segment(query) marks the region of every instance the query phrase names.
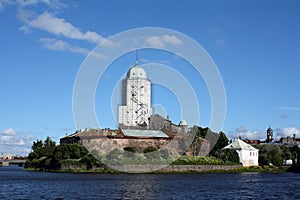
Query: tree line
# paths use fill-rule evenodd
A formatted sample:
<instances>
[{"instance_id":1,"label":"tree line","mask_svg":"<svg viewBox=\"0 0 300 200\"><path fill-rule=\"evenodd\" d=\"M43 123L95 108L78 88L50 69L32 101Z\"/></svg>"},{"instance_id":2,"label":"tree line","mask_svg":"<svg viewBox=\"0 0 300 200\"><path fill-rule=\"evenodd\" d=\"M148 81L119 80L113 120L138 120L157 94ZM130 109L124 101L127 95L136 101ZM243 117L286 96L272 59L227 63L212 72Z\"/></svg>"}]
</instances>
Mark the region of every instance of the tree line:
<instances>
[{"instance_id":1,"label":"tree line","mask_svg":"<svg viewBox=\"0 0 300 200\"><path fill-rule=\"evenodd\" d=\"M25 168L44 171L61 169L63 164L83 165L86 169L90 169L95 166L101 166L103 164L92 155L84 146L77 144L61 144L57 145L50 137L46 137L45 141L39 140L33 142L32 149L28 156L25 164ZM228 164L239 163L239 158L237 152L232 149L223 150L224 147L230 143L230 142L225 133L222 132L216 133L211 132L209 128L194 127L195 136L189 148L193 151L193 155L196 157L200 150L201 142L200 138L205 138L209 132L211 138L216 136L217 140L210 151L208 157L217 158L219 161L214 161L212 162ZM268 165L271 163L277 166L282 166L285 160L290 160L296 161L300 154L300 149L298 146L288 147L283 145L267 144L262 145L254 145L255 148L259 149L259 165ZM146 154L150 152L158 152L158 149L149 146L144 152L147 159L167 159L170 153L163 151L159 151L160 154ZM135 156L136 151L134 147L124 147L124 153L125 157L130 157ZM115 150L105 156L109 159L113 159L117 150ZM185 165L190 163L186 163L187 157L185 155L184 160Z\"/></svg>"},{"instance_id":2,"label":"tree line","mask_svg":"<svg viewBox=\"0 0 300 200\"><path fill-rule=\"evenodd\" d=\"M84 165L90 168L94 165L98 164L98 161L90 154L86 148L78 144L64 144L56 145L55 141L54 141L48 136L45 141L40 140L34 141L32 147L31 146L32 152L28 156L25 164L25 168L31 168L31 169L44 171L51 170L57 170L61 169L62 164L66 163L70 163Z\"/></svg>"}]
</instances>

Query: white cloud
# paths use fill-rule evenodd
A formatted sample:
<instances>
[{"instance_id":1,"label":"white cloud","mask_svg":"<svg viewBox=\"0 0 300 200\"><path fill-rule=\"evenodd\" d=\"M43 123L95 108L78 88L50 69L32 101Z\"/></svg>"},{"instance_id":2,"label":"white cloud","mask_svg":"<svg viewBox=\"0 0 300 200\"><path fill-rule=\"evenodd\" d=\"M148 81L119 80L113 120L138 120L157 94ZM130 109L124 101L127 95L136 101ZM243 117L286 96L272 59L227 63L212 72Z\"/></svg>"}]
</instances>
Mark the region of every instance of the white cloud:
<instances>
[{"instance_id":1,"label":"white cloud","mask_svg":"<svg viewBox=\"0 0 300 200\"><path fill-rule=\"evenodd\" d=\"M16 131L15 130L11 128L8 128L0 132L3 136L12 136L16 135Z\"/></svg>"},{"instance_id":2,"label":"white cloud","mask_svg":"<svg viewBox=\"0 0 300 200\"><path fill-rule=\"evenodd\" d=\"M278 140L282 137L293 137L293 133L294 135L295 133L296 137L300 137L300 130L298 128L292 127L286 127L288 128L280 129L276 129L275 131L276 135L275 133L275 139Z\"/></svg>"},{"instance_id":3,"label":"white cloud","mask_svg":"<svg viewBox=\"0 0 300 200\"><path fill-rule=\"evenodd\" d=\"M9 128L2 131L0 133L1 133L0 138L0 153L11 153L15 155L22 155L27 156L33 141L33 137L29 135L22 135L22 132L16 131L13 129Z\"/></svg>"},{"instance_id":4,"label":"white cloud","mask_svg":"<svg viewBox=\"0 0 300 200\"><path fill-rule=\"evenodd\" d=\"M0 140L0 144L2 148L5 147L6 147L7 151L9 151L9 146L22 146L26 145L25 140L22 138L21 138L14 136L8 136L4 135L2 136L1 136ZM30 144L28 143L27 143L28 145Z\"/></svg>"},{"instance_id":5,"label":"white cloud","mask_svg":"<svg viewBox=\"0 0 300 200\"><path fill-rule=\"evenodd\" d=\"M237 128L233 131L228 134L229 138L233 139L234 138L241 137L243 139L260 140L265 140L266 138L266 131L254 130L255 131L248 130L243 126L241 126Z\"/></svg>"},{"instance_id":6,"label":"white cloud","mask_svg":"<svg viewBox=\"0 0 300 200\"><path fill-rule=\"evenodd\" d=\"M247 130L245 127L241 126L228 134L228 137L232 139L240 136L242 139L261 140L265 140L267 136L266 130L253 130L255 131ZM300 129L299 129L295 127L289 127L281 129L278 128L273 130L273 136L275 141L279 141L281 137L293 137L293 134L296 134L296 137L300 137Z\"/></svg>"},{"instance_id":7,"label":"white cloud","mask_svg":"<svg viewBox=\"0 0 300 200\"><path fill-rule=\"evenodd\" d=\"M285 110L289 110L300 111L300 107L278 107L278 109Z\"/></svg>"},{"instance_id":8,"label":"white cloud","mask_svg":"<svg viewBox=\"0 0 300 200\"><path fill-rule=\"evenodd\" d=\"M25 143L23 139L20 139L17 143L17 145L21 146L25 145Z\"/></svg>"},{"instance_id":9,"label":"white cloud","mask_svg":"<svg viewBox=\"0 0 300 200\"><path fill-rule=\"evenodd\" d=\"M163 36L162 37L163 41L172 45L178 46L176 45L182 45L183 43L182 41L175 36L165 35Z\"/></svg>"},{"instance_id":10,"label":"white cloud","mask_svg":"<svg viewBox=\"0 0 300 200\"><path fill-rule=\"evenodd\" d=\"M56 51L69 51L75 53L85 54L89 53L89 50L87 49L72 45L64 41L51 38L43 38L38 41L43 44L42 45L42 46L48 49Z\"/></svg>"},{"instance_id":11,"label":"white cloud","mask_svg":"<svg viewBox=\"0 0 300 200\"><path fill-rule=\"evenodd\" d=\"M3 135L1 138L1 141L6 142L7 142L11 140L12 136Z\"/></svg>"},{"instance_id":12,"label":"white cloud","mask_svg":"<svg viewBox=\"0 0 300 200\"><path fill-rule=\"evenodd\" d=\"M152 45L156 47L161 48L166 47L164 46L169 45L178 46L183 44L183 43L180 39L175 36L169 35L165 35L161 36L152 36L145 39L146 44Z\"/></svg>"},{"instance_id":13,"label":"white cloud","mask_svg":"<svg viewBox=\"0 0 300 200\"><path fill-rule=\"evenodd\" d=\"M4 10L4 7L11 5L15 4L14 3L14 1L12 0L0 0L0 12L3 8Z\"/></svg>"},{"instance_id":14,"label":"white cloud","mask_svg":"<svg viewBox=\"0 0 300 200\"><path fill-rule=\"evenodd\" d=\"M151 37L150 37L146 39L146 43L147 43L156 47L161 48L165 47L165 45L161 38L157 36L153 36Z\"/></svg>"},{"instance_id":15,"label":"white cloud","mask_svg":"<svg viewBox=\"0 0 300 200\"><path fill-rule=\"evenodd\" d=\"M30 33L35 29L41 30L56 36L61 36L70 39L82 40L88 42L97 44L103 41L103 46L110 48L118 47L118 45L95 32L91 31L84 31L78 27L74 26L74 25L63 18L56 16L60 8L64 8L69 6L68 5L60 2L59 0L0 0L0 10L4 8L6 5L11 4L15 5L17 8L18 17L24 24L18 29L26 33ZM53 50L64 51L68 51L76 53L87 54L90 50L69 44L61 40L49 40L44 38L40 40L44 47ZM42 4L47 11L38 14L33 10L35 6L40 6ZM96 55L98 57L102 56Z\"/></svg>"},{"instance_id":16,"label":"white cloud","mask_svg":"<svg viewBox=\"0 0 300 200\"><path fill-rule=\"evenodd\" d=\"M16 0L17 4L21 7L32 6L34 6L38 4L44 4L51 8L56 9L56 10L59 9L67 7L67 5L63 3L62 3L58 0Z\"/></svg>"},{"instance_id":17,"label":"white cloud","mask_svg":"<svg viewBox=\"0 0 300 200\"><path fill-rule=\"evenodd\" d=\"M225 42L224 40L220 39L216 41L216 45L219 46L224 46Z\"/></svg>"},{"instance_id":18,"label":"white cloud","mask_svg":"<svg viewBox=\"0 0 300 200\"><path fill-rule=\"evenodd\" d=\"M86 54L91 53L91 55L101 59L103 59L107 57L99 53L91 52L90 51L90 50L73 45L70 44L64 41L52 38L43 38L38 41L42 44L43 48L44 47L51 50L56 51L68 51L73 53Z\"/></svg>"},{"instance_id":19,"label":"white cloud","mask_svg":"<svg viewBox=\"0 0 300 200\"><path fill-rule=\"evenodd\" d=\"M26 10L20 10L18 15L21 20L26 24L19 29L22 30L26 33L30 32L30 28L33 28L45 31L49 33L53 34L57 36L63 36L67 38L72 39L82 40L97 44L103 41L103 45L110 48L119 46L118 45L95 32L89 31L82 31L80 28L76 27L69 22L62 18L58 18L53 13L45 12L37 16L34 12Z\"/></svg>"},{"instance_id":20,"label":"white cloud","mask_svg":"<svg viewBox=\"0 0 300 200\"><path fill-rule=\"evenodd\" d=\"M78 28L74 26L70 23L65 20L66 19L55 17L53 14L46 12L40 15L34 15L30 12L22 10L19 14L21 20L26 23L27 26L31 27L49 32L50 33L58 36L62 36L73 39L85 40L93 43L97 43L101 42L106 39L94 32L89 31L83 32Z\"/></svg>"}]
</instances>

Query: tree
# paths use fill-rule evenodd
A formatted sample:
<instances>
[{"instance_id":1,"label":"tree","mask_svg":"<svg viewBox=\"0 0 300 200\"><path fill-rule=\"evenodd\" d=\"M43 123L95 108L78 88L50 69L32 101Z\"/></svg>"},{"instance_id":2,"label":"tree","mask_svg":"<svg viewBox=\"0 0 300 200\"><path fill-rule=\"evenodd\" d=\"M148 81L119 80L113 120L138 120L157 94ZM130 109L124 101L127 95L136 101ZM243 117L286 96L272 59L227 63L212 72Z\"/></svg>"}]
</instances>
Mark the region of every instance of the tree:
<instances>
[{"instance_id":1,"label":"tree","mask_svg":"<svg viewBox=\"0 0 300 200\"><path fill-rule=\"evenodd\" d=\"M216 143L210 153L212 155L210 156L219 157L220 150L226 146L227 146L229 141L226 135L224 134L226 133L220 132L219 135L219 137Z\"/></svg>"},{"instance_id":2,"label":"tree","mask_svg":"<svg viewBox=\"0 0 300 200\"><path fill-rule=\"evenodd\" d=\"M154 152L158 150L159 149L154 148L156 147L149 146L151 147L148 147L142 152L147 153Z\"/></svg>"},{"instance_id":3,"label":"tree","mask_svg":"<svg viewBox=\"0 0 300 200\"><path fill-rule=\"evenodd\" d=\"M160 157L160 156L158 151L159 150L154 147L150 146L151 147L148 147L143 151L146 158L147 157L149 159L159 159Z\"/></svg>"},{"instance_id":4,"label":"tree","mask_svg":"<svg viewBox=\"0 0 300 200\"><path fill-rule=\"evenodd\" d=\"M238 154L235 149L227 149L223 150L221 149L219 150L218 151L218 158L222 160L226 163L227 162L235 163L239 163L240 162Z\"/></svg>"},{"instance_id":5,"label":"tree","mask_svg":"<svg viewBox=\"0 0 300 200\"><path fill-rule=\"evenodd\" d=\"M267 165L271 163L274 165L279 166L283 165L284 155L283 151L282 150L279 145L267 144L263 145L256 145L255 148L259 149L259 164L262 165Z\"/></svg>"},{"instance_id":6,"label":"tree","mask_svg":"<svg viewBox=\"0 0 300 200\"><path fill-rule=\"evenodd\" d=\"M70 159L77 160L78 160L85 157L84 156L88 155L88 150L84 147L80 145L76 144L64 144L56 146L56 143L49 137L48 136L44 142L40 140L34 141L32 147L32 151L29 155L26 161L26 166L24 167L30 168L28 167L43 170L47 170L60 169L62 161ZM86 158L87 164L92 162L90 158Z\"/></svg>"},{"instance_id":7,"label":"tree","mask_svg":"<svg viewBox=\"0 0 300 200\"><path fill-rule=\"evenodd\" d=\"M123 151L124 149L124 155L128 157L133 157L135 152L136 152L136 149L133 147L124 147Z\"/></svg>"}]
</instances>

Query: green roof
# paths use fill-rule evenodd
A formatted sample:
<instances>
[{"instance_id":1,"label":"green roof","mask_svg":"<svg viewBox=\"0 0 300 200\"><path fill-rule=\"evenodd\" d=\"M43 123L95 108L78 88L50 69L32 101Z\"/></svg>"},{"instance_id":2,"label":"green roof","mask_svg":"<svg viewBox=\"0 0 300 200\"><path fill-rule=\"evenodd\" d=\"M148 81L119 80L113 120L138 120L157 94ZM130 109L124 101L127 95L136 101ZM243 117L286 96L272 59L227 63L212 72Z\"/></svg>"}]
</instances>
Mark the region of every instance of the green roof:
<instances>
[{"instance_id":1,"label":"green roof","mask_svg":"<svg viewBox=\"0 0 300 200\"><path fill-rule=\"evenodd\" d=\"M243 150L247 150L252 151L259 150L241 140L237 138L233 140L232 143L224 147L223 149L228 149Z\"/></svg>"},{"instance_id":2,"label":"green roof","mask_svg":"<svg viewBox=\"0 0 300 200\"><path fill-rule=\"evenodd\" d=\"M122 133L123 132L125 136L134 137L151 137L164 138L168 138L170 137L161 131L159 130L136 130L122 129Z\"/></svg>"},{"instance_id":3,"label":"green roof","mask_svg":"<svg viewBox=\"0 0 300 200\"><path fill-rule=\"evenodd\" d=\"M142 67L138 66L137 62L136 65L130 68L127 74L127 78L130 79L147 79L147 75L145 71Z\"/></svg>"}]
</instances>

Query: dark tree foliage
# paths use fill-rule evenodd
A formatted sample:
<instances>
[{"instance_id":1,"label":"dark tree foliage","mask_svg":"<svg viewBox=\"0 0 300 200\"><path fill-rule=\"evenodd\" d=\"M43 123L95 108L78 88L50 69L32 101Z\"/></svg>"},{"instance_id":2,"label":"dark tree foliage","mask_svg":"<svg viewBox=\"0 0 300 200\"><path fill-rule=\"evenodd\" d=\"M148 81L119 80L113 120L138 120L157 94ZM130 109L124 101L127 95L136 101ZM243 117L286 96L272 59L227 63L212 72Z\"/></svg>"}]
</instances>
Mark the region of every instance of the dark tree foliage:
<instances>
[{"instance_id":1,"label":"dark tree foliage","mask_svg":"<svg viewBox=\"0 0 300 200\"><path fill-rule=\"evenodd\" d=\"M146 158L147 157L149 159L159 159L160 156L157 148L151 146L149 147L148 147L143 151Z\"/></svg>"},{"instance_id":2,"label":"dark tree foliage","mask_svg":"<svg viewBox=\"0 0 300 200\"><path fill-rule=\"evenodd\" d=\"M292 147L288 147L284 145L268 144L264 144L266 145L255 145L255 148L259 149L259 164L262 165L267 165L271 163L274 165L279 166L283 165L284 164L284 160L288 160L290 159L294 161L297 160L297 154L298 156L300 152L300 148L296 145Z\"/></svg>"},{"instance_id":3,"label":"dark tree foliage","mask_svg":"<svg viewBox=\"0 0 300 200\"><path fill-rule=\"evenodd\" d=\"M226 163L239 163L239 157L237 152L235 151L237 150L231 149L227 149L223 150L221 149L219 150L218 151L218 158L222 160Z\"/></svg>"},{"instance_id":4,"label":"dark tree foliage","mask_svg":"<svg viewBox=\"0 0 300 200\"><path fill-rule=\"evenodd\" d=\"M210 149L210 156L213 156L219 158L220 154L224 155L224 151L222 154L221 152L223 147L227 146L229 141L225 133L221 132L218 134L214 132L211 131L208 127L204 128L196 126L195 126L190 130L190 134L194 135L193 141L192 142L190 146L190 150L192 150L193 155L198 155L200 151L201 147L201 142L202 138L206 140L210 143L212 149ZM236 156L234 153L232 153L228 156L234 157L229 159L231 160L236 160Z\"/></svg>"},{"instance_id":5,"label":"dark tree foliage","mask_svg":"<svg viewBox=\"0 0 300 200\"><path fill-rule=\"evenodd\" d=\"M205 127L207 128L198 127L197 126L198 130L196 134L197 137L200 137L205 138L207 134L209 128Z\"/></svg>"},{"instance_id":6,"label":"dark tree foliage","mask_svg":"<svg viewBox=\"0 0 300 200\"><path fill-rule=\"evenodd\" d=\"M131 153L135 153L136 151L135 147L130 147L132 146L128 147L124 147L124 151L131 152Z\"/></svg>"},{"instance_id":7,"label":"dark tree foliage","mask_svg":"<svg viewBox=\"0 0 300 200\"><path fill-rule=\"evenodd\" d=\"M34 141L32 147L32 152L28 156L25 167L28 168L33 168L41 170L53 170L60 169L62 161L67 160L80 160L81 163L89 164L93 164L94 160L89 157L89 153L86 148L80 145L76 144L64 144L56 146L56 143L48 136L44 142L40 140Z\"/></svg>"},{"instance_id":8,"label":"dark tree foliage","mask_svg":"<svg viewBox=\"0 0 300 200\"><path fill-rule=\"evenodd\" d=\"M124 147L124 152L125 156L129 157L133 157L135 152L136 152L136 151L135 147Z\"/></svg>"},{"instance_id":9,"label":"dark tree foliage","mask_svg":"<svg viewBox=\"0 0 300 200\"><path fill-rule=\"evenodd\" d=\"M220 132L219 135L219 137L216 143L212 149L210 153L212 157L213 156L218 158L219 157L219 153L220 151L218 150L223 150L221 149L228 145L229 140L228 139L226 135L224 134L226 133Z\"/></svg>"},{"instance_id":10,"label":"dark tree foliage","mask_svg":"<svg viewBox=\"0 0 300 200\"><path fill-rule=\"evenodd\" d=\"M157 148L151 146L149 147L148 147L142 152L147 153L154 152L158 150Z\"/></svg>"},{"instance_id":11,"label":"dark tree foliage","mask_svg":"<svg viewBox=\"0 0 300 200\"><path fill-rule=\"evenodd\" d=\"M93 156L90 154L88 154L84 156L80 159L80 163L83 164L87 165L86 166L86 169L90 169L94 166L100 166L100 164L98 160Z\"/></svg>"}]
</instances>

